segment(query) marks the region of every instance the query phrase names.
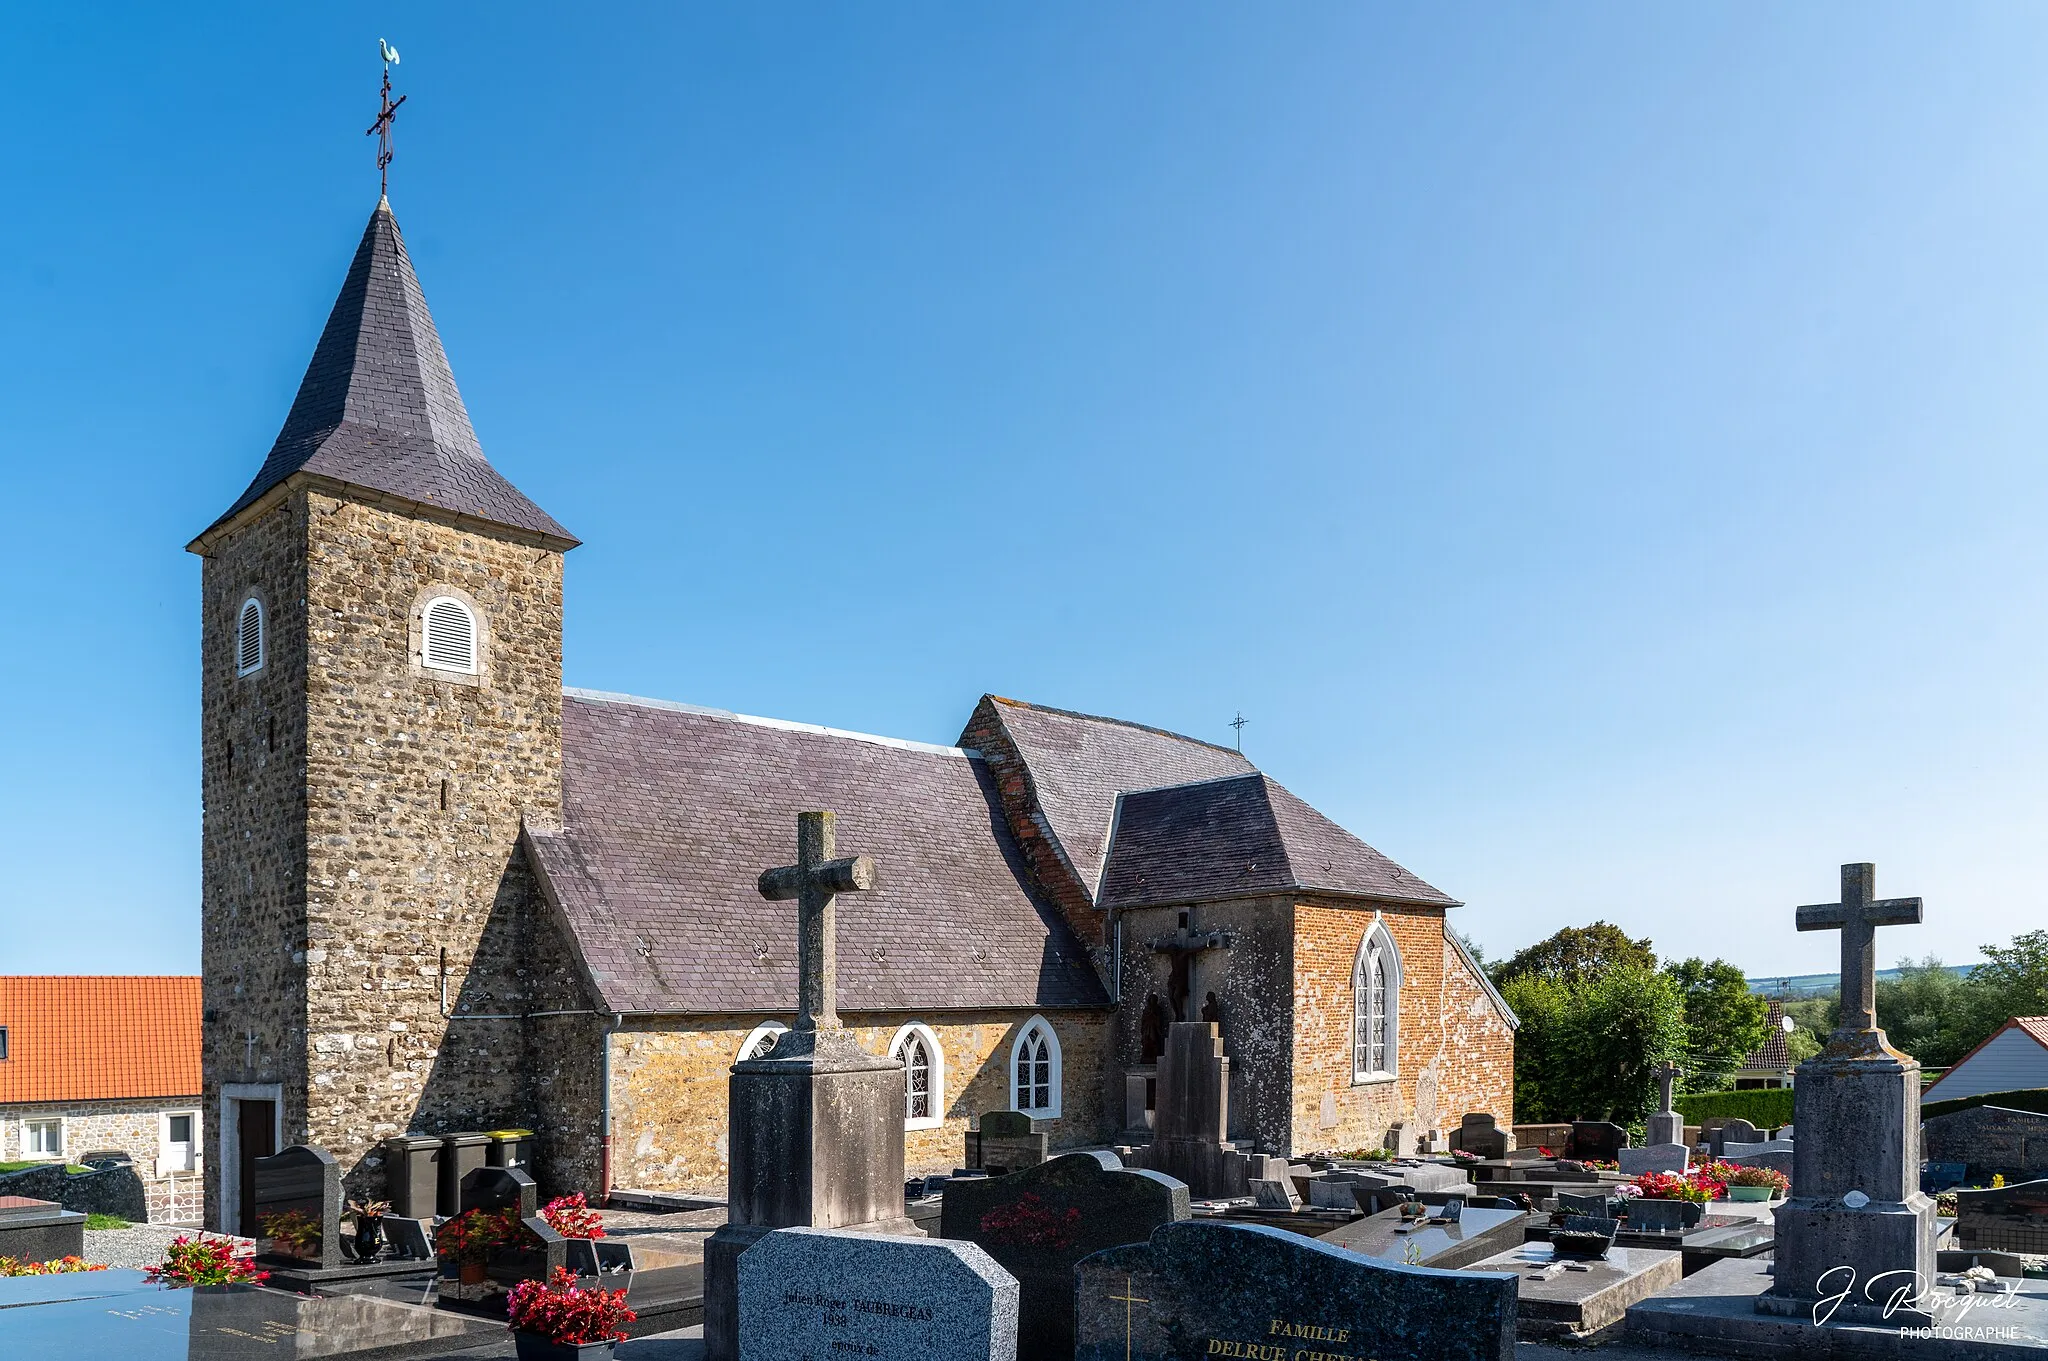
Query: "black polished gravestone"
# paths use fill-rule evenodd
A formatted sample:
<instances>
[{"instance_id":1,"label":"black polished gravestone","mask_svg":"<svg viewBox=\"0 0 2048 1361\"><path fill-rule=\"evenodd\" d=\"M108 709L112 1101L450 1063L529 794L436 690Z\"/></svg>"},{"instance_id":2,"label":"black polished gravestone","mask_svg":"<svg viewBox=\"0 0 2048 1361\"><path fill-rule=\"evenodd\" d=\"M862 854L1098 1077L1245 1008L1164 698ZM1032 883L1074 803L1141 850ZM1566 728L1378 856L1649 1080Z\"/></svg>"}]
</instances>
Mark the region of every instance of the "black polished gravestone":
<instances>
[{"instance_id":1,"label":"black polished gravestone","mask_svg":"<svg viewBox=\"0 0 2048 1361\"><path fill-rule=\"evenodd\" d=\"M1108 1248L1147 1241L1158 1226L1191 1218L1190 1190L1182 1183L1155 1171L1123 1168L1116 1156L1102 1151L1063 1155L1002 1177L947 1182L940 1217L940 1238L976 1243L1017 1280L1020 1286L1019 1357L1070 1357L1074 1344L1074 1266L1083 1258Z\"/></svg>"},{"instance_id":2,"label":"black polished gravestone","mask_svg":"<svg viewBox=\"0 0 2048 1361\"><path fill-rule=\"evenodd\" d=\"M311 1297L247 1285L163 1290L134 1269L68 1275L0 1280L0 1356L28 1358L119 1358L123 1361L243 1361L248 1358L339 1356L370 1351L381 1361L407 1357L440 1357L491 1343L504 1336L504 1326L364 1294Z\"/></svg>"},{"instance_id":3,"label":"black polished gravestone","mask_svg":"<svg viewBox=\"0 0 2048 1361\"><path fill-rule=\"evenodd\" d=\"M340 1222L342 1204L339 1166L332 1155L318 1146L296 1144L270 1157L255 1158L253 1174L253 1199L258 1236L258 1265L331 1269L342 1265Z\"/></svg>"},{"instance_id":4,"label":"black polished gravestone","mask_svg":"<svg viewBox=\"0 0 2048 1361\"><path fill-rule=\"evenodd\" d=\"M521 1220L538 1214L537 1185L531 1176L519 1167L487 1166L470 1171L462 1179L459 1198L459 1213L475 1209L491 1214L513 1208Z\"/></svg>"},{"instance_id":5,"label":"black polished gravestone","mask_svg":"<svg viewBox=\"0 0 2048 1361\"><path fill-rule=\"evenodd\" d=\"M1574 1121L1572 1126L1569 1144L1569 1156L1574 1160L1611 1162L1617 1160L1619 1150L1630 1145L1630 1136L1625 1128L1607 1121Z\"/></svg>"},{"instance_id":6,"label":"black polished gravestone","mask_svg":"<svg viewBox=\"0 0 2048 1361\"><path fill-rule=\"evenodd\" d=\"M1195 1361L1199 1358L1399 1357L1414 1361L1511 1361L1518 1304L1513 1274L1439 1270L1384 1262L1265 1226L1191 1219L1157 1228L1148 1243L1115 1248L1087 1257L1077 1267L1077 1361Z\"/></svg>"},{"instance_id":7,"label":"black polished gravestone","mask_svg":"<svg viewBox=\"0 0 2048 1361\"><path fill-rule=\"evenodd\" d=\"M965 1167L984 1170L991 1175L1002 1175L1042 1164L1049 1158L1049 1135L1037 1130L1030 1116L1014 1111L990 1111L981 1116L978 1129L965 1134Z\"/></svg>"},{"instance_id":8,"label":"black polished gravestone","mask_svg":"<svg viewBox=\"0 0 2048 1361\"><path fill-rule=\"evenodd\" d=\"M1961 1249L1992 1250L2034 1255L2048 1255L2048 1179L1990 1189L1957 1191L1956 1245Z\"/></svg>"}]
</instances>

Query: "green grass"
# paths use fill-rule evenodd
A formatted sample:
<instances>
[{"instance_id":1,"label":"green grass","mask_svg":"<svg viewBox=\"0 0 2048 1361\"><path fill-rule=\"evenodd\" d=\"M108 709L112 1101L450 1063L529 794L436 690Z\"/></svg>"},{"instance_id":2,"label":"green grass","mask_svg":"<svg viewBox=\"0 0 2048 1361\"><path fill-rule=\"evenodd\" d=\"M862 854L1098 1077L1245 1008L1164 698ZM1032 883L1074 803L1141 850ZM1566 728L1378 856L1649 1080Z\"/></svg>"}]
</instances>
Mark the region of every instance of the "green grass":
<instances>
[{"instance_id":1,"label":"green grass","mask_svg":"<svg viewBox=\"0 0 2048 1361\"><path fill-rule=\"evenodd\" d=\"M27 1160L29 1161L0 1162L0 1175L51 1166L50 1162L42 1160ZM66 1163L63 1171L72 1174L89 1174L93 1169L85 1166Z\"/></svg>"},{"instance_id":2,"label":"green grass","mask_svg":"<svg viewBox=\"0 0 2048 1361\"><path fill-rule=\"evenodd\" d=\"M89 1213L84 1227L88 1230L119 1230L131 1227L129 1222L114 1216L100 1213Z\"/></svg>"}]
</instances>

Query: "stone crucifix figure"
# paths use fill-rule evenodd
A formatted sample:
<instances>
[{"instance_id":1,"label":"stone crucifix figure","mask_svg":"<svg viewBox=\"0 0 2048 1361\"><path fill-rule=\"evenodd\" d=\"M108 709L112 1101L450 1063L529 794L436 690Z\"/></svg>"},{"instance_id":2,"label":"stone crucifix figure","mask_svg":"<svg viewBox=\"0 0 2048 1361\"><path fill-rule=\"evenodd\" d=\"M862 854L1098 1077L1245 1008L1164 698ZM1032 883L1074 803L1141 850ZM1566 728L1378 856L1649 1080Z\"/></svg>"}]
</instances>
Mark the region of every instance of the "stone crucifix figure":
<instances>
[{"instance_id":1,"label":"stone crucifix figure","mask_svg":"<svg viewBox=\"0 0 2048 1361\"><path fill-rule=\"evenodd\" d=\"M1797 907L1796 926L1799 931L1837 929L1841 930L1840 1014L1835 1036L1847 1039L1858 1036L1858 1049L1884 1048L1875 1013L1876 927L1889 925L1918 924L1922 919L1922 900L1917 897L1874 901L1874 864L1862 863L1841 866L1841 902Z\"/></svg>"},{"instance_id":2,"label":"stone crucifix figure","mask_svg":"<svg viewBox=\"0 0 2048 1361\"><path fill-rule=\"evenodd\" d=\"M835 815L830 811L798 813L798 863L761 872L757 883L760 894L768 900L797 900L799 907L798 974L798 1015L794 1028L798 1033L842 1028L836 1009L835 901L837 893L872 890L877 882L875 861L863 855L835 859Z\"/></svg>"}]
</instances>

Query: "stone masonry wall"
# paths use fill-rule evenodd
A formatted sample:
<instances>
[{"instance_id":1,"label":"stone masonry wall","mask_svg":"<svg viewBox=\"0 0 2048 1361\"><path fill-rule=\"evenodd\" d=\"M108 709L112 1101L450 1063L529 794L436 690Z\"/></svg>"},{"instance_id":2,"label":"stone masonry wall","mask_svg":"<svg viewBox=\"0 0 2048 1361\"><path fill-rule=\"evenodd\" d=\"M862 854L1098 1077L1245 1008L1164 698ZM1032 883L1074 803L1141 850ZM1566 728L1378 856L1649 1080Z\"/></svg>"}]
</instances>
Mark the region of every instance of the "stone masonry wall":
<instances>
[{"instance_id":1,"label":"stone masonry wall","mask_svg":"<svg viewBox=\"0 0 2048 1361\"><path fill-rule=\"evenodd\" d=\"M631 1018L613 1038L614 1184L621 1187L716 1192L727 1177L727 1111L729 1070L751 1029L769 1019L792 1022L793 1015L772 1017ZM1060 1040L1062 1059L1062 1116L1050 1125L1053 1148L1099 1145L1107 1136L1096 1099L1112 1023L1109 1011L987 1011L922 1015L847 1014L844 1021L871 1053L883 1054L903 1024L920 1020L938 1036L943 1057L942 1125L905 1132L907 1174L943 1173L961 1165L968 1122L988 1111L1010 1109L1008 1064L1013 1040L1033 1015L1044 1015Z\"/></svg>"},{"instance_id":2,"label":"stone masonry wall","mask_svg":"<svg viewBox=\"0 0 2048 1361\"><path fill-rule=\"evenodd\" d=\"M1293 1152L1381 1146L1392 1123L1413 1120L1420 1129L1453 1127L1467 1111L1491 1111L1503 1127L1512 1123L1513 1033L1445 935L1444 910L1391 904L1302 902L1295 913ZM1398 1025L1398 1074L1393 1080L1354 1085L1352 1069L1353 969L1357 953L1376 911L1382 914L1401 959Z\"/></svg>"},{"instance_id":3,"label":"stone masonry wall","mask_svg":"<svg viewBox=\"0 0 2048 1361\"><path fill-rule=\"evenodd\" d=\"M356 1193L382 1186L376 1143L391 1132L491 1128L532 1122L522 1073L525 1038L521 1021L480 1019L527 1012L539 967L527 936L537 892L517 842L523 815L550 822L560 817L562 556L545 548L312 494L308 503L307 928L291 953L306 975L308 1086L302 1115L287 1093L286 1127L333 1151ZM454 680L421 670L417 620L428 599L444 591L472 602L480 618L481 676ZM450 1023L441 1012L443 950L448 1009L464 1020Z\"/></svg>"},{"instance_id":4,"label":"stone masonry wall","mask_svg":"<svg viewBox=\"0 0 2048 1361\"><path fill-rule=\"evenodd\" d=\"M225 1083L282 1083L287 1092L305 1086L305 981L292 955L305 940L305 773L306 501L293 496L239 527L205 559L202 570L201 673L202 891L201 909L203 1138L208 1216L219 1207L221 1085ZM253 595L263 605L266 655L263 666L249 676L236 676L236 628L242 603Z\"/></svg>"},{"instance_id":5,"label":"stone masonry wall","mask_svg":"<svg viewBox=\"0 0 2048 1361\"><path fill-rule=\"evenodd\" d=\"M187 1097L0 1106L0 1163L31 1158L23 1146L22 1121L61 1116L64 1120L64 1158L52 1162L75 1163L87 1153L118 1150L129 1155L147 1196L149 1219L155 1223L196 1223L202 1216L203 1170L156 1176L162 1137L161 1116L168 1111L198 1115L203 1136L205 1123L198 1094Z\"/></svg>"}]
</instances>

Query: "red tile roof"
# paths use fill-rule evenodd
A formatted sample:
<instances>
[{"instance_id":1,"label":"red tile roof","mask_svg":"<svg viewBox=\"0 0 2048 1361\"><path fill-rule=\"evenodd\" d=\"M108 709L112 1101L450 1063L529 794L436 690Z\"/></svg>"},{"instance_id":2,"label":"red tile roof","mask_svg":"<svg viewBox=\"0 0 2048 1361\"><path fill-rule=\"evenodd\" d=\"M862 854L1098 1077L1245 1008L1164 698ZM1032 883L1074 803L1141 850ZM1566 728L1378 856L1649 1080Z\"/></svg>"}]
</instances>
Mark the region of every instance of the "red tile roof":
<instances>
[{"instance_id":1,"label":"red tile roof","mask_svg":"<svg viewBox=\"0 0 2048 1361\"><path fill-rule=\"evenodd\" d=\"M2013 1017L2012 1023L2020 1028L2042 1045L2048 1048L2048 1016L2034 1016L2032 1017Z\"/></svg>"},{"instance_id":2,"label":"red tile roof","mask_svg":"<svg viewBox=\"0 0 2048 1361\"><path fill-rule=\"evenodd\" d=\"M0 1062L0 1104L161 1097L189 1097L201 1092L201 979L189 976L57 976L0 976L0 1026L7 1030L7 1058Z\"/></svg>"}]
</instances>

